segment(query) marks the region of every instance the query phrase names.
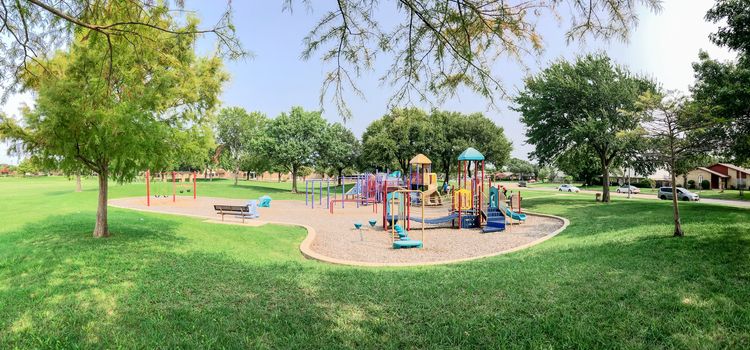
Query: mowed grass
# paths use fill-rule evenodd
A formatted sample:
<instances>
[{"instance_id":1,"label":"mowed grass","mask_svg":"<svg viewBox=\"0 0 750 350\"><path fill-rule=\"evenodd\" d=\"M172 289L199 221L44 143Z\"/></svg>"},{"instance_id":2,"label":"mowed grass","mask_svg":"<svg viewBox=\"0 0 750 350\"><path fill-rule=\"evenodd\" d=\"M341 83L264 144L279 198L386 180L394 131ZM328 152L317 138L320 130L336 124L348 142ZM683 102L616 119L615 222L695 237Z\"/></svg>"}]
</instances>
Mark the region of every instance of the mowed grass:
<instances>
[{"instance_id":1,"label":"mowed grass","mask_svg":"<svg viewBox=\"0 0 750 350\"><path fill-rule=\"evenodd\" d=\"M671 208L667 202L615 198L612 204L595 204L588 195L524 191L524 208L568 217L572 224L560 235L538 246L512 254L460 264L430 267L377 269L334 266L303 259L297 250L305 231L292 227L270 225L254 228L204 223L197 219L144 213L110 208L111 239L92 239L96 192L73 193L73 182L59 179L0 179L1 222L0 231L0 348L251 348L481 348L750 348L750 210L693 203L682 205L687 238L671 238ZM205 195L241 193L230 197L245 198L271 191L267 184L248 183L261 188L233 188L223 182L202 186ZM114 186L113 196L140 195L139 185Z\"/></svg>"}]
</instances>

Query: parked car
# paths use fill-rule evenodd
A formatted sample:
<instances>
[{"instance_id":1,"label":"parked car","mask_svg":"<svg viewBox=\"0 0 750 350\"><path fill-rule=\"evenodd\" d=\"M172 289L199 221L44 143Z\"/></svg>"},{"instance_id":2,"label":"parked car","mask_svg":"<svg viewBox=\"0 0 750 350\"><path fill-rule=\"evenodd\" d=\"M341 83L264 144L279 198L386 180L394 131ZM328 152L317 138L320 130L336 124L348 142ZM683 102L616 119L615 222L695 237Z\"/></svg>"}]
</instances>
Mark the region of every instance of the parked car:
<instances>
[{"instance_id":1,"label":"parked car","mask_svg":"<svg viewBox=\"0 0 750 350\"><path fill-rule=\"evenodd\" d=\"M678 200L691 201L699 201L699 195L691 192L684 188L679 187L676 188ZM657 194L658 198L663 200L672 199L672 187L660 187Z\"/></svg>"},{"instance_id":2,"label":"parked car","mask_svg":"<svg viewBox=\"0 0 750 350\"><path fill-rule=\"evenodd\" d=\"M527 187L527 182L525 181L519 181L518 184L519 187Z\"/></svg>"},{"instance_id":3,"label":"parked car","mask_svg":"<svg viewBox=\"0 0 750 350\"><path fill-rule=\"evenodd\" d=\"M634 186L623 185L623 186L618 187L616 191L618 193L625 193L638 194L640 193L640 189Z\"/></svg>"},{"instance_id":4,"label":"parked car","mask_svg":"<svg viewBox=\"0 0 750 350\"><path fill-rule=\"evenodd\" d=\"M560 191L574 192L578 192L581 190L577 187L569 184L563 184L558 187L559 192Z\"/></svg>"}]
</instances>

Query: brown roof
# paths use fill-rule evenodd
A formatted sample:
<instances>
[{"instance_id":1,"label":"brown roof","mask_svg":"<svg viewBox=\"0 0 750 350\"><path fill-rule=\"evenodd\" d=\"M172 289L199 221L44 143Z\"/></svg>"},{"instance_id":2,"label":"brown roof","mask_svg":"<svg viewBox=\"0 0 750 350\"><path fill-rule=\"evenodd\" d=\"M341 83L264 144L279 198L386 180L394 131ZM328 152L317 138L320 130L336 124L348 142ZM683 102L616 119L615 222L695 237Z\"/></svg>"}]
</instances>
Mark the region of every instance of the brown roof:
<instances>
[{"instance_id":1,"label":"brown roof","mask_svg":"<svg viewBox=\"0 0 750 350\"><path fill-rule=\"evenodd\" d=\"M705 171L718 176L722 178L729 178L729 176L712 170L704 167L698 167L697 169Z\"/></svg>"},{"instance_id":2,"label":"brown roof","mask_svg":"<svg viewBox=\"0 0 750 350\"><path fill-rule=\"evenodd\" d=\"M750 170L737 166L731 164L723 163L718 163L718 164L726 167L732 169L742 172L746 174L750 174Z\"/></svg>"}]
</instances>

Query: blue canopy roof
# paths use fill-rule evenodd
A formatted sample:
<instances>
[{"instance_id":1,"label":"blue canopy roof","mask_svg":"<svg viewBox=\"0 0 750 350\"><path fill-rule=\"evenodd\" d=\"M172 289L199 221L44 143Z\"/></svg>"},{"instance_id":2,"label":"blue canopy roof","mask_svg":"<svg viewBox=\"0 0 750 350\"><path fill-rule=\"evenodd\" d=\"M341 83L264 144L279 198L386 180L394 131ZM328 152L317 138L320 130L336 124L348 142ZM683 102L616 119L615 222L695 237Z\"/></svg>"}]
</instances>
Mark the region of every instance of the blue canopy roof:
<instances>
[{"instance_id":1,"label":"blue canopy roof","mask_svg":"<svg viewBox=\"0 0 750 350\"><path fill-rule=\"evenodd\" d=\"M470 147L471 148L468 148L459 155L458 160L463 160L474 161L485 160L484 156L480 152L475 149Z\"/></svg>"}]
</instances>

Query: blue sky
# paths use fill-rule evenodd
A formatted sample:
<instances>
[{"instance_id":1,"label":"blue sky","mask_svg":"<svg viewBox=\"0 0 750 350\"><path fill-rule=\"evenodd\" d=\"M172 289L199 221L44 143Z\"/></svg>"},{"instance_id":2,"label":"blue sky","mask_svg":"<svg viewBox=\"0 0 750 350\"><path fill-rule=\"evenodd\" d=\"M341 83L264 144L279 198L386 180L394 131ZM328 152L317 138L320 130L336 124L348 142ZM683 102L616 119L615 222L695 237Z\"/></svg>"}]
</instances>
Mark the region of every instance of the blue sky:
<instances>
[{"instance_id":1,"label":"blue sky","mask_svg":"<svg viewBox=\"0 0 750 350\"><path fill-rule=\"evenodd\" d=\"M319 109L320 90L325 74L331 67L316 57L306 61L300 59L304 37L333 2L312 1L314 9L309 9L298 2L292 13L282 11L282 1L234 1L234 19L239 37L245 48L253 53L253 57L225 64L232 80L225 87L222 99L224 106L238 106L263 112L272 117L297 105L310 109ZM665 0L663 12L655 15L640 7L640 22L627 42L600 42L589 40L584 44L577 42L567 44L563 36L566 27L553 20L538 24L547 49L541 57L531 57L524 62L528 71L524 71L518 63L503 60L495 66L495 73L502 77L508 91L513 92L521 88L524 74L537 72L552 61L561 57L571 59L580 53L604 51L619 63L628 66L632 71L653 77L666 88L686 91L693 80L691 63L696 60L699 48L706 50L714 57L729 59L734 55L711 44L706 36L715 29L715 25L704 22L703 15L713 5L713 0ZM365 74L358 79L359 88L364 92L366 99L350 95L348 100L354 117L345 123L359 137L369 123L387 112L387 102L393 91L391 87L379 82L383 66L389 63L389 57L380 56L374 72ZM439 105L441 109L465 112L482 112L504 128L507 136L514 144L513 156L525 159L533 147L525 144L524 130L517 113L510 110L507 102L501 102L499 110L489 109L485 99L469 91L465 91ZM218 1L204 1L194 0L187 3L187 7L196 11L206 25L212 25L223 8L217 6ZM32 103L33 99L30 95L18 95L11 98L1 109L7 114L16 115L20 103ZM382 11L376 15L385 24L398 19L389 16L393 6L389 1L382 1ZM327 100L324 105L324 116L331 121L341 121L334 105ZM0 145L0 163L17 163L17 158L6 156L6 145ZM200 50L208 50L212 45L206 41ZM416 103L420 107L429 108L428 104Z\"/></svg>"}]
</instances>

